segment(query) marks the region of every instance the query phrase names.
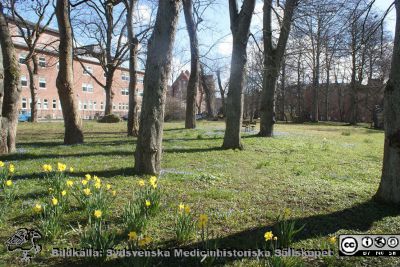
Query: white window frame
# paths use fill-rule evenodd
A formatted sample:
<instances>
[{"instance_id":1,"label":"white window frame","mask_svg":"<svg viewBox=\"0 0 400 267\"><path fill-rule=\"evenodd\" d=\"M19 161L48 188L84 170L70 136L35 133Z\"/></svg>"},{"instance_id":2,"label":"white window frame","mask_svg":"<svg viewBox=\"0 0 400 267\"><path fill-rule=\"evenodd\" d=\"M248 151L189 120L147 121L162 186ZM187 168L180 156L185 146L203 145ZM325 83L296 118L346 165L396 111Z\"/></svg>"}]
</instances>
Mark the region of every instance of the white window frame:
<instances>
[{"instance_id":1,"label":"white window frame","mask_svg":"<svg viewBox=\"0 0 400 267\"><path fill-rule=\"evenodd\" d=\"M39 77L39 88L44 89L46 89L47 85L46 78L44 77ZM42 88L41 83L44 83L45 86L43 87Z\"/></svg>"},{"instance_id":2,"label":"white window frame","mask_svg":"<svg viewBox=\"0 0 400 267\"><path fill-rule=\"evenodd\" d=\"M44 110L48 110L48 99L43 99L43 108Z\"/></svg>"},{"instance_id":3,"label":"white window frame","mask_svg":"<svg viewBox=\"0 0 400 267\"><path fill-rule=\"evenodd\" d=\"M26 76L21 76L20 80L22 88L23 87L27 87L28 85L28 81ZM22 83L25 82L25 85Z\"/></svg>"},{"instance_id":4,"label":"white window frame","mask_svg":"<svg viewBox=\"0 0 400 267\"><path fill-rule=\"evenodd\" d=\"M83 69L83 74L89 76L91 75L89 74L93 74L93 70L92 66L85 66Z\"/></svg>"},{"instance_id":5,"label":"white window frame","mask_svg":"<svg viewBox=\"0 0 400 267\"><path fill-rule=\"evenodd\" d=\"M21 108L22 110L26 110L27 108L27 102L28 104L27 99L28 98L22 98L21 103Z\"/></svg>"},{"instance_id":6,"label":"white window frame","mask_svg":"<svg viewBox=\"0 0 400 267\"><path fill-rule=\"evenodd\" d=\"M52 109L57 109L57 101L58 100L54 99L52 101Z\"/></svg>"},{"instance_id":7,"label":"white window frame","mask_svg":"<svg viewBox=\"0 0 400 267\"><path fill-rule=\"evenodd\" d=\"M46 67L46 58L44 57L39 57L38 63L39 67L43 68Z\"/></svg>"}]
</instances>

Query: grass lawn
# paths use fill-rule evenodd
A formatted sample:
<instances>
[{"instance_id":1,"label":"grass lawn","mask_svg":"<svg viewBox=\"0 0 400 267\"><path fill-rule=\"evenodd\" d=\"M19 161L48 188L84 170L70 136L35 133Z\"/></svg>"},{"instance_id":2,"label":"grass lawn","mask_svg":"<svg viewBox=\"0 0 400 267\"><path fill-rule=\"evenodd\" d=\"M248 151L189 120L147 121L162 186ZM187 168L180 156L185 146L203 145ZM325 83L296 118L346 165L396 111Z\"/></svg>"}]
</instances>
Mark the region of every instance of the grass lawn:
<instances>
[{"instance_id":1,"label":"grass lawn","mask_svg":"<svg viewBox=\"0 0 400 267\"><path fill-rule=\"evenodd\" d=\"M244 132L243 140L245 151L221 150L224 127L223 122L200 122L197 130L185 130L182 123L166 123L164 132L162 170L159 180L159 187L162 192L160 211L150 219L146 232L153 240L150 247L175 248L173 225L175 221L177 206L180 202L190 205L194 214L206 213L209 217L209 224L218 247L251 248L263 247L264 233L274 227L276 216L286 208L291 210L291 216L298 226L305 224L304 229L297 235L292 248L323 249L337 247L328 242L329 237L347 233L400 233L400 213L398 208L385 206L370 201L379 186L383 149L383 132L360 127L337 125L311 124L307 125L277 124L275 138L260 138ZM36 202L49 202L49 190L43 183L41 165L61 162L74 167L73 180L82 179L86 173L95 174L103 180L112 184L117 193L114 202L110 203L112 212L108 220L116 231L122 230L121 214L124 206L137 188L140 177L133 174L135 144L136 140L125 136L125 123L114 124L84 123L85 145L62 146L63 128L62 123L21 123L18 127L17 153L0 157L3 162L12 162L15 166L14 184L18 187L18 194L0 227L0 264L10 266L19 262L15 259L20 254L7 252L3 244L19 227L35 227L37 218L32 209ZM72 229L86 222L79 209L73 207L62 215L63 234L54 241L42 240L43 250L33 261L36 265L92 265L81 258L58 258L49 256L52 247L71 247L80 245L78 235ZM340 258L336 256L317 259L300 258L295 261L295 266L382 266L399 265L400 261L394 258ZM237 266L261 266L265 263L252 259L225 259L221 264ZM185 263L175 259L164 264L188 266L196 262ZM105 264L118 266L123 263L117 259L108 259ZM126 237L119 241L119 248L125 247ZM198 241L193 239L191 244Z\"/></svg>"}]
</instances>

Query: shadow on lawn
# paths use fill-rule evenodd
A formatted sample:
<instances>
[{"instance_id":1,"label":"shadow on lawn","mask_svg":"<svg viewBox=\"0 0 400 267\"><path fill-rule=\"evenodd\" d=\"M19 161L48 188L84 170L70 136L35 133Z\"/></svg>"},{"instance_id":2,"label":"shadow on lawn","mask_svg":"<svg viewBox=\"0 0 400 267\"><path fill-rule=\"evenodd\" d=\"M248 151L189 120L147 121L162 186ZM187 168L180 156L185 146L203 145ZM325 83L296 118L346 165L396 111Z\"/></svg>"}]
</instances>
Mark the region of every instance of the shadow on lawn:
<instances>
[{"instance_id":1,"label":"shadow on lawn","mask_svg":"<svg viewBox=\"0 0 400 267\"><path fill-rule=\"evenodd\" d=\"M327 214L322 214L299 218L294 219L297 226L306 225L301 232L294 240L299 241L322 236L327 236L335 234L340 230L344 230L343 232L357 231L364 232L369 230L375 222L389 216L396 216L400 215L400 211L399 207L384 205L369 199L369 201L355 205L355 206ZM264 232L276 229L277 224L254 228L249 229L226 236L210 240L213 243L217 244L217 247L221 249L227 248L238 249L254 249L261 248L264 241ZM174 266L184 264L193 264L197 266L201 266L200 259L180 258L175 258L162 258L154 259L153 263L162 264L162 266ZM201 243L194 243L180 248L191 250L197 248L201 248ZM174 243L166 242L161 244L160 249L170 249L174 248ZM236 260L233 258L220 258L216 263L221 264ZM124 260L119 259L110 261L112 266L116 266Z\"/></svg>"}]
</instances>

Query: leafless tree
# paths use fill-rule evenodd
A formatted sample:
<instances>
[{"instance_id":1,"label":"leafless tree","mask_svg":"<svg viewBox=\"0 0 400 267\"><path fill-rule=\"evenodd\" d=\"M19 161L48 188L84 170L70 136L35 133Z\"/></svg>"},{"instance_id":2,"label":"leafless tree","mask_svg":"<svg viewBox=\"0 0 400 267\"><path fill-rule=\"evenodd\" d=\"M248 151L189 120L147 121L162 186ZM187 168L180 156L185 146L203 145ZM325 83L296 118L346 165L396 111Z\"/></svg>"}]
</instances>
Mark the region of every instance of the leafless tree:
<instances>
[{"instance_id":1,"label":"leafless tree","mask_svg":"<svg viewBox=\"0 0 400 267\"><path fill-rule=\"evenodd\" d=\"M97 0L95 1L88 1L82 5L81 10L82 14L78 17L78 15L75 22L75 33L86 38L88 42L94 42L94 43L83 45L79 45L77 50L80 55L89 55L96 58L99 62L105 74L105 83L100 79L91 73L79 59L80 59L78 54L76 58L81 64L83 68L95 81L99 85L104 88L106 96L105 107L105 115L112 114L114 93L113 88L113 83L115 72L122 64L128 60L128 56L130 49L129 43L126 38L127 34L127 25L129 25L126 20L127 5L120 5L122 0ZM74 43L78 44L79 40Z\"/></svg>"},{"instance_id":2,"label":"leafless tree","mask_svg":"<svg viewBox=\"0 0 400 267\"><path fill-rule=\"evenodd\" d=\"M9 28L3 9L3 5L0 1L0 42L2 58L1 59L2 70L0 74L0 108L1 112L0 125L1 132L0 141L0 154L5 154L14 152L16 147L16 137L18 118L18 109L19 97L21 92L20 81L20 69Z\"/></svg>"},{"instance_id":3,"label":"leafless tree","mask_svg":"<svg viewBox=\"0 0 400 267\"><path fill-rule=\"evenodd\" d=\"M264 64L263 87L261 102L261 115L259 136L270 137L273 135L274 116L274 103L276 83L281 65L285 52L295 9L298 4L298 0L287 0L285 4L283 18L280 27L279 38L276 46L274 45L272 31L272 23L273 1L271 0L264 1L263 18L263 32L264 54Z\"/></svg>"},{"instance_id":4,"label":"leafless tree","mask_svg":"<svg viewBox=\"0 0 400 267\"><path fill-rule=\"evenodd\" d=\"M400 43L400 0L395 0L395 4L397 16L396 23L395 37L390 76L385 89L385 102L384 106L385 134L384 153L382 175L380 186L376 195L377 199L386 202L398 204L400 203L400 124Z\"/></svg>"},{"instance_id":5,"label":"leafless tree","mask_svg":"<svg viewBox=\"0 0 400 267\"><path fill-rule=\"evenodd\" d=\"M251 20L255 6L255 0L244 0L240 12L239 10L237 0L229 0L230 21L230 25L233 38L233 45L231 63L231 68L228 94L226 102L226 127L223 144L223 148L230 149L243 149L240 132L241 128L243 109L243 93L245 73L245 67L247 60L247 45L249 37Z\"/></svg>"},{"instance_id":6,"label":"leafless tree","mask_svg":"<svg viewBox=\"0 0 400 267\"><path fill-rule=\"evenodd\" d=\"M162 151L162 141L164 118L164 112L166 92L170 73L172 57L172 46L173 46L180 5L180 1L159 1L158 9L154 29L148 44L146 65L144 81L144 90L141 114L140 119L139 134L135 154L135 173L156 174L160 172L160 167Z\"/></svg>"},{"instance_id":7,"label":"leafless tree","mask_svg":"<svg viewBox=\"0 0 400 267\"><path fill-rule=\"evenodd\" d=\"M21 37L27 47L28 53L25 58L24 63L27 67L29 78L29 85L31 97L31 122L37 122L37 88L36 84L39 71L38 54L48 47L57 43L50 44L43 44L39 42L42 35L46 30L52 21L55 14L53 7L53 0L42 0L26 2L27 1L10 0L10 9L11 15L18 29L18 34L14 37ZM20 12L32 14L29 21L25 18L27 17Z\"/></svg>"},{"instance_id":8,"label":"leafless tree","mask_svg":"<svg viewBox=\"0 0 400 267\"><path fill-rule=\"evenodd\" d=\"M59 70L56 83L61 104L64 121L65 130L64 139L64 144L72 144L83 143L84 140L82 128L82 122L78 112L76 100L73 88L73 39L70 18L70 0L57 0L56 5L56 14L60 38L59 47Z\"/></svg>"}]
</instances>

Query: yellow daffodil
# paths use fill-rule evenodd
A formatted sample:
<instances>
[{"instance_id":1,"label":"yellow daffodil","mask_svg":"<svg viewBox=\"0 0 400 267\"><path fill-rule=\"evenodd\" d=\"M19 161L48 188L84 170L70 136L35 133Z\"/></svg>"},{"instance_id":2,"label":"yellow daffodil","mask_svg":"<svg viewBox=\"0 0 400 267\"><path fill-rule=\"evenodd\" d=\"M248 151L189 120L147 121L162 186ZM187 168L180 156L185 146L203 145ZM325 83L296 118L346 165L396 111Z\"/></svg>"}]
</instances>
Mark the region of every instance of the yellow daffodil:
<instances>
[{"instance_id":1,"label":"yellow daffodil","mask_svg":"<svg viewBox=\"0 0 400 267\"><path fill-rule=\"evenodd\" d=\"M111 185L110 184L106 184L106 189L109 190L111 189Z\"/></svg>"},{"instance_id":2,"label":"yellow daffodil","mask_svg":"<svg viewBox=\"0 0 400 267\"><path fill-rule=\"evenodd\" d=\"M69 172L72 172L70 173L74 172L74 168L72 167L71 167L69 168Z\"/></svg>"},{"instance_id":3,"label":"yellow daffodil","mask_svg":"<svg viewBox=\"0 0 400 267\"><path fill-rule=\"evenodd\" d=\"M95 175L93 178L95 182L99 182L100 184L101 181L102 180Z\"/></svg>"},{"instance_id":4,"label":"yellow daffodil","mask_svg":"<svg viewBox=\"0 0 400 267\"><path fill-rule=\"evenodd\" d=\"M10 186L9 187L13 185L13 184L12 180L8 180L5 182L6 186Z\"/></svg>"},{"instance_id":5,"label":"yellow daffodil","mask_svg":"<svg viewBox=\"0 0 400 267\"><path fill-rule=\"evenodd\" d=\"M88 196L91 194L91 190L88 188L84 188L86 189L83 189L84 194Z\"/></svg>"},{"instance_id":6,"label":"yellow daffodil","mask_svg":"<svg viewBox=\"0 0 400 267\"><path fill-rule=\"evenodd\" d=\"M184 210L185 206L183 203L180 203L178 207L179 208L179 212L182 212Z\"/></svg>"},{"instance_id":7,"label":"yellow daffodil","mask_svg":"<svg viewBox=\"0 0 400 267\"><path fill-rule=\"evenodd\" d=\"M138 237L137 233L134 231L133 231L128 234L129 240L136 240Z\"/></svg>"},{"instance_id":8,"label":"yellow daffodil","mask_svg":"<svg viewBox=\"0 0 400 267\"><path fill-rule=\"evenodd\" d=\"M208 216L205 214L201 214L199 217L199 219L198 223L200 228L202 228L206 226L208 221Z\"/></svg>"},{"instance_id":9,"label":"yellow daffodil","mask_svg":"<svg viewBox=\"0 0 400 267\"><path fill-rule=\"evenodd\" d=\"M72 187L74 183L72 180L67 180L66 183L68 187Z\"/></svg>"},{"instance_id":10,"label":"yellow daffodil","mask_svg":"<svg viewBox=\"0 0 400 267\"><path fill-rule=\"evenodd\" d=\"M333 236L329 238L329 242L333 244L336 244L336 238L337 237Z\"/></svg>"},{"instance_id":11,"label":"yellow daffodil","mask_svg":"<svg viewBox=\"0 0 400 267\"><path fill-rule=\"evenodd\" d=\"M276 241L278 239L277 236L274 236L273 239L274 240Z\"/></svg>"},{"instance_id":12,"label":"yellow daffodil","mask_svg":"<svg viewBox=\"0 0 400 267\"><path fill-rule=\"evenodd\" d=\"M55 190L53 188L49 188L48 191L51 192Z\"/></svg>"},{"instance_id":13,"label":"yellow daffodil","mask_svg":"<svg viewBox=\"0 0 400 267\"><path fill-rule=\"evenodd\" d=\"M100 210L96 210L94 211L94 215L96 218L100 218L102 215L102 211Z\"/></svg>"},{"instance_id":14,"label":"yellow daffodil","mask_svg":"<svg viewBox=\"0 0 400 267\"><path fill-rule=\"evenodd\" d=\"M4 167L4 165L5 165L3 161L0 161L0 167Z\"/></svg>"},{"instance_id":15,"label":"yellow daffodil","mask_svg":"<svg viewBox=\"0 0 400 267\"><path fill-rule=\"evenodd\" d=\"M53 197L52 200L51 200L53 205L55 206L59 203L58 202L57 198Z\"/></svg>"},{"instance_id":16,"label":"yellow daffodil","mask_svg":"<svg viewBox=\"0 0 400 267\"><path fill-rule=\"evenodd\" d=\"M138 243L140 247L141 246L142 247L147 245L151 243L152 239L150 237L146 236L144 237L140 239L139 239Z\"/></svg>"},{"instance_id":17,"label":"yellow daffodil","mask_svg":"<svg viewBox=\"0 0 400 267\"><path fill-rule=\"evenodd\" d=\"M145 186L145 181L142 179L138 181L139 186L141 187Z\"/></svg>"},{"instance_id":18,"label":"yellow daffodil","mask_svg":"<svg viewBox=\"0 0 400 267\"><path fill-rule=\"evenodd\" d=\"M112 193L113 196L116 196L116 190L113 190Z\"/></svg>"},{"instance_id":19,"label":"yellow daffodil","mask_svg":"<svg viewBox=\"0 0 400 267\"><path fill-rule=\"evenodd\" d=\"M35 206L33 208L34 212L38 213L42 211L42 206L39 204L35 204Z\"/></svg>"},{"instance_id":20,"label":"yellow daffodil","mask_svg":"<svg viewBox=\"0 0 400 267\"><path fill-rule=\"evenodd\" d=\"M265 240L267 241L272 239L274 235L273 235L272 231L269 231L265 233L264 236Z\"/></svg>"},{"instance_id":21,"label":"yellow daffodil","mask_svg":"<svg viewBox=\"0 0 400 267\"><path fill-rule=\"evenodd\" d=\"M85 178L87 181L91 180L91 175L90 174L86 174L85 177Z\"/></svg>"},{"instance_id":22,"label":"yellow daffodil","mask_svg":"<svg viewBox=\"0 0 400 267\"><path fill-rule=\"evenodd\" d=\"M186 214L189 214L191 210L189 206L187 204L184 209Z\"/></svg>"},{"instance_id":23,"label":"yellow daffodil","mask_svg":"<svg viewBox=\"0 0 400 267\"><path fill-rule=\"evenodd\" d=\"M15 166L12 164L10 164L9 167L9 171L10 173L14 173L15 171Z\"/></svg>"},{"instance_id":24,"label":"yellow daffodil","mask_svg":"<svg viewBox=\"0 0 400 267\"><path fill-rule=\"evenodd\" d=\"M148 200L146 200L145 203L146 207L149 207L151 204L152 203Z\"/></svg>"},{"instance_id":25,"label":"yellow daffodil","mask_svg":"<svg viewBox=\"0 0 400 267\"><path fill-rule=\"evenodd\" d=\"M52 166L49 164L46 164L42 165L42 168L44 172L51 172L52 170Z\"/></svg>"},{"instance_id":26,"label":"yellow daffodil","mask_svg":"<svg viewBox=\"0 0 400 267\"><path fill-rule=\"evenodd\" d=\"M157 177L155 176L151 176L149 180L149 182L153 188L156 188L157 186Z\"/></svg>"},{"instance_id":27,"label":"yellow daffodil","mask_svg":"<svg viewBox=\"0 0 400 267\"><path fill-rule=\"evenodd\" d=\"M81 182L83 185L87 185L88 181L89 180L82 180Z\"/></svg>"},{"instance_id":28,"label":"yellow daffodil","mask_svg":"<svg viewBox=\"0 0 400 267\"><path fill-rule=\"evenodd\" d=\"M57 165L57 170L60 172L62 172L66 170L66 164L63 164L58 162Z\"/></svg>"},{"instance_id":29,"label":"yellow daffodil","mask_svg":"<svg viewBox=\"0 0 400 267\"><path fill-rule=\"evenodd\" d=\"M95 188L100 189L101 187L101 183L100 182L96 182L95 184Z\"/></svg>"},{"instance_id":30,"label":"yellow daffodil","mask_svg":"<svg viewBox=\"0 0 400 267\"><path fill-rule=\"evenodd\" d=\"M156 183L157 181L157 177L156 176L152 176L149 178L149 182L152 183Z\"/></svg>"},{"instance_id":31,"label":"yellow daffodil","mask_svg":"<svg viewBox=\"0 0 400 267\"><path fill-rule=\"evenodd\" d=\"M61 193L62 196L65 196L67 193L66 189L65 191L64 189Z\"/></svg>"}]
</instances>

